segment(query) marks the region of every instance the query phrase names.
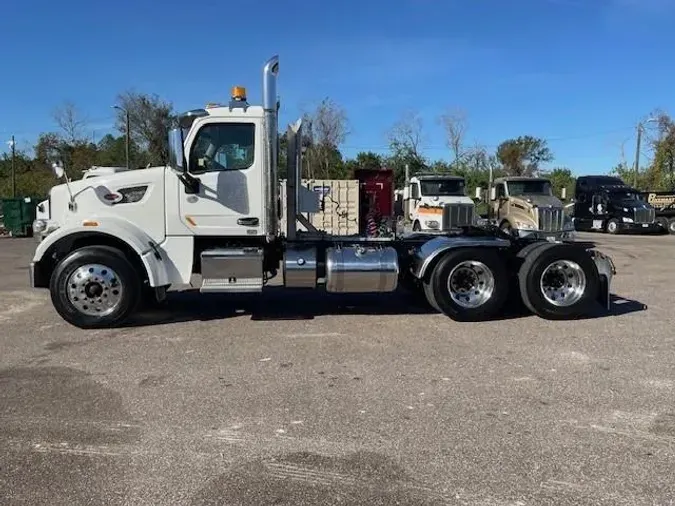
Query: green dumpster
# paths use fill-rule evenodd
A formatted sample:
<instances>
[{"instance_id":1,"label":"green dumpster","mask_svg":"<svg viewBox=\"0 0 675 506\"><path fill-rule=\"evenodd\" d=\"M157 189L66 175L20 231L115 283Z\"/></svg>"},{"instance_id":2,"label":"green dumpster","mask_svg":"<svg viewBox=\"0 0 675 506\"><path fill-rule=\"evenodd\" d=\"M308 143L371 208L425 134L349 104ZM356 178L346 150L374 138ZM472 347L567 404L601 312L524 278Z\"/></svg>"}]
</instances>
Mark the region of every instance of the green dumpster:
<instances>
[{"instance_id":1,"label":"green dumpster","mask_svg":"<svg viewBox=\"0 0 675 506\"><path fill-rule=\"evenodd\" d=\"M8 231L15 237L32 237L33 233L32 226L36 216L36 210L39 200L31 197L24 197L20 198L11 198L1 199L4 228Z\"/></svg>"}]
</instances>

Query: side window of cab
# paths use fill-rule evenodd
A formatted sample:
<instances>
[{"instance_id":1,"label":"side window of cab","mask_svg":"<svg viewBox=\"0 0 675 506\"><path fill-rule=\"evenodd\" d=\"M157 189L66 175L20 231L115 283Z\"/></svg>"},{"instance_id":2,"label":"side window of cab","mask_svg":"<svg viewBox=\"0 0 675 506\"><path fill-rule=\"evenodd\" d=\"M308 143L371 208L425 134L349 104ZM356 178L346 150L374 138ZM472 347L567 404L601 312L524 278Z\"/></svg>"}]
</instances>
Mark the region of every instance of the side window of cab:
<instances>
[{"instance_id":1,"label":"side window of cab","mask_svg":"<svg viewBox=\"0 0 675 506\"><path fill-rule=\"evenodd\" d=\"M503 183L502 183L498 185L497 186L497 198L505 198L506 196L505 188Z\"/></svg>"},{"instance_id":2,"label":"side window of cab","mask_svg":"<svg viewBox=\"0 0 675 506\"><path fill-rule=\"evenodd\" d=\"M242 170L247 169L253 165L255 153L255 125L251 123L211 123L203 126L198 132L190 150L189 167L191 173L197 173Z\"/></svg>"}]
</instances>

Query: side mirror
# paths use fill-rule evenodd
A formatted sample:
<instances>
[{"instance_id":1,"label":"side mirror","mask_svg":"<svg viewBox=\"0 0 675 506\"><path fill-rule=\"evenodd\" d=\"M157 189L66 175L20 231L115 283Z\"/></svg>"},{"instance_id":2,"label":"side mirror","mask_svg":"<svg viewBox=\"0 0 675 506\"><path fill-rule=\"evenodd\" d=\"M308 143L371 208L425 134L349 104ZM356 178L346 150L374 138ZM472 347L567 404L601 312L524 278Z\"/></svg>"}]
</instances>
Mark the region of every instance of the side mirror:
<instances>
[{"instance_id":1,"label":"side mirror","mask_svg":"<svg viewBox=\"0 0 675 506\"><path fill-rule=\"evenodd\" d=\"M169 131L168 143L169 145L169 164L172 169L178 172L183 173L187 172L187 170L184 153L183 140L183 133L181 128L174 128Z\"/></svg>"},{"instance_id":2,"label":"side mirror","mask_svg":"<svg viewBox=\"0 0 675 506\"><path fill-rule=\"evenodd\" d=\"M497 200L497 191L496 187L493 186L490 190L490 200L493 201Z\"/></svg>"},{"instance_id":3,"label":"side mirror","mask_svg":"<svg viewBox=\"0 0 675 506\"><path fill-rule=\"evenodd\" d=\"M199 192L200 184L200 180L189 174L184 154L183 139L183 133L181 128L174 128L169 131L168 143L169 145L169 166L178 173L178 177L183 184L187 194L194 194Z\"/></svg>"},{"instance_id":4,"label":"side mirror","mask_svg":"<svg viewBox=\"0 0 675 506\"><path fill-rule=\"evenodd\" d=\"M565 187L563 187L561 191L561 200L565 201L566 199L567 201L567 192Z\"/></svg>"},{"instance_id":5,"label":"side mirror","mask_svg":"<svg viewBox=\"0 0 675 506\"><path fill-rule=\"evenodd\" d=\"M403 200L408 200L410 197L410 191L408 186L405 186L402 191L402 196Z\"/></svg>"},{"instance_id":6,"label":"side mirror","mask_svg":"<svg viewBox=\"0 0 675 506\"><path fill-rule=\"evenodd\" d=\"M481 201L483 196L483 188L481 187L476 187L475 192L475 199Z\"/></svg>"},{"instance_id":7,"label":"side mirror","mask_svg":"<svg viewBox=\"0 0 675 506\"><path fill-rule=\"evenodd\" d=\"M51 167L54 174L57 179L60 179L64 177L65 173L65 171L63 167L63 163L60 161L59 161L52 163Z\"/></svg>"}]
</instances>

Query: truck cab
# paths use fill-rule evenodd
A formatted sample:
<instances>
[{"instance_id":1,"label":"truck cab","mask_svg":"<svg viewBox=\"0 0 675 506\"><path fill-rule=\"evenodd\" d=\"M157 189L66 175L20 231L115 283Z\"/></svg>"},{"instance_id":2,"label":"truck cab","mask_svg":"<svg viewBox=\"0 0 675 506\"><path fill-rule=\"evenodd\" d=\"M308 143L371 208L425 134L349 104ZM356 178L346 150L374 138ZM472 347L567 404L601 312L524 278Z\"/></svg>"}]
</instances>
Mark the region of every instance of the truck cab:
<instances>
[{"instance_id":1,"label":"truck cab","mask_svg":"<svg viewBox=\"0 0 675 506\"><path fill-rule=\"evenodd\" d=\"M412 224L413 231L441 231L463 226L475 225L475 205L472 199L466 195L465 180L462 176L435 174L419 174L410 178L404 197L408 204L407 217Z\"/></svg>"},{"instance_id":2,"label":"truck cab","mask_svg":"<svg viewBox=\"0 0 675 506\"><path fill-rule=\"evenodd\" d=\"M577 178L575 187L573 219L576 231L599 231L615 234L622 232L638 231L653 232L661 230L661 226L656 220L654 207L646 201L639 191L626 184L618 177L606 176L582 176Z\"/></svg>"},{"instance_id":3,"label":"truck cab","mask_svg":"<svg viewBox=\"0 0 675 506\"><path fill-rule=\"evenodd\" d=\"M565 214L563 202L553 194L551 181L544 178L513 176L495 179L489 195L490 201L490 209L489 218L504 231L517 237L540 236L550 240L570 239L574 230L572 220Z\"/></svg>"}]
</instances>

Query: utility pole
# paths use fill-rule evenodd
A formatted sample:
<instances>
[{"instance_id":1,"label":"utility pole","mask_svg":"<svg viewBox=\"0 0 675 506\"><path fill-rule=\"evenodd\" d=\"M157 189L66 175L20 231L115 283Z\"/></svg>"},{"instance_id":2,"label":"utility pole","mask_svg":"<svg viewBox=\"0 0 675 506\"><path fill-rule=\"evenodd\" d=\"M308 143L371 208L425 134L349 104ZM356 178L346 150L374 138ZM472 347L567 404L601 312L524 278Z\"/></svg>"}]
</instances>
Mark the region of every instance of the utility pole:
<instances>
[{"instance_id":1,"label":"utility pole","mask_svg":"<svg viewBox=\"0 0 675 506\"><path fill-rule=\"evenodd\" d=\"M637 127L637 138L636 145L635 162L635 166L633 186L637 188L638 183L639 165L639 161L641 145L641 139L643 127L641 121Z\"/></svg>"},{"instance_id":2,"label":"utility pole","mask_svg":"<svg viewBox=\"0 0 675 506\"><path fill-rule=\"evenodd\" d=\"M644 130L644 123L658 122L658 118L651 117L642 122L638 122L637 129L636 151L635 156L635 167L633 185L636 189L638 184L639 168L639 163L641 146L642 134Z\"/></svg>"},{"instance_id":3,"label":"utility pole","mask_svg":"<svg viewBox=\"0 0 675 506\"><path fill-rule=\"evenodd\" d=\"M128 171L130 168L130 115L128 110L118 105L111 106L125 113L126 129L126 140L125 144L126 160L126 167Z\"/></svg>"},{"instance_id":4,"label":"utility pole","mask_svg":"<svg viewBox=\"0 0 675 506\"><path fill-rule=\"evenodd\" d=\"M15 159L16 155L15 150L15 138L13 134L10 141L11 145L11 171L12 193L12 197L16 199L16 182L15 163Z\"/></svg>"}]
</instances>

